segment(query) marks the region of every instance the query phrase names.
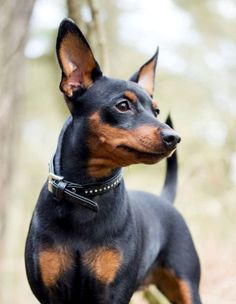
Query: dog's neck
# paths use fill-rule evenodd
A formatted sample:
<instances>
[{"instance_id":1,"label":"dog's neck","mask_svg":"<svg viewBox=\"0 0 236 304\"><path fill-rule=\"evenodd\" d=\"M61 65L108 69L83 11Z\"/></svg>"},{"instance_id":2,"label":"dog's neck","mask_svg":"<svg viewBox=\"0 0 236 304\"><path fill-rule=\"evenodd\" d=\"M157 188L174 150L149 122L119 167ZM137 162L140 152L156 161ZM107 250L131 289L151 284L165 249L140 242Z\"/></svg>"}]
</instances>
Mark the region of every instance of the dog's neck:
<instances>
[{"instance_id":1,"label":"dog's neck","mask_svg":"<svg viewBox=\"0 0 236 304\"><path fill-rule=\"evenodd\" d=\"M54 159L54 169L56 174L64 177L68 181L82 185L92 183L103 182L115 175L118 169L117 169L109 176L102 179L97 179L89 176L86 164L87 164L87 156L88 156L85 143L82 138L79 146L76 152L73 150L71 142L73 138L70 128L72 127L73 122L70 117L65 123L63 128L59 137L57 149ZM76 224L74 228L78 227L78 223L85 223L89 221L96 220L96 224L100 221L104 224L105 221L109 224L110 230L117 229L117 222L113 222L113 214L120 218L119 226L122 226L127 217L128 211L127 201L125 198L127 195L123 178L117 187L116 187L103 194L90 198L98 204L99 208L99 212L97 213L85 208L75 215L76 219ZM107 232L100 229L101 235ZM91 229L95 229L93 225L90 225ZM88 235L92 232L88 229ZM105 225L100 225L103 227L108 227Z\"/></svg>"},{"instance_id":2,"label":"dog's neck","mask_svg":"<svg viewBox=\"0 0 236 304\"><path fill-rule=\"evenodd\" d=\"M80 185L91 183L104 182L117 174L120 169L121 168L117 168L111 171L108 170L109 174L107 174L103 177L99 178L91 176L89 172L88 164L89 152L87 145L87 140L88 134L86 134L88 129L85 122L81 120L80 124L76 126L76 133L74 123L71 116L66 121L62 129L59 137L58 144L54 160L55 173L64 177L65 179L75 183L82 184Z\"/></svg>"}]
</instances>

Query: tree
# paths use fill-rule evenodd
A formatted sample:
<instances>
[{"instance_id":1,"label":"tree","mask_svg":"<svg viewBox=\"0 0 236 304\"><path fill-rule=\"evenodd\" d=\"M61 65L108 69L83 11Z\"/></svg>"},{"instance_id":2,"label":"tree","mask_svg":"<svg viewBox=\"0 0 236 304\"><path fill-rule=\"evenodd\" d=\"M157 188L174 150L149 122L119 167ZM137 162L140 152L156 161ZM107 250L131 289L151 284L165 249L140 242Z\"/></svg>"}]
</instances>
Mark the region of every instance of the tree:
<instances>
[{"instance_id":1,"label":"tree","mask_svg":"<svg viewBox=\"0 0 236 304\"><path fill-rule=\"evenodd\" d=\"M99 59L100 64L101 62L102 69L105 73L109 73L108 54L105 31L101 17L100 7L99 6L97 0L88 0L83 2L75 0L67 0L68 9L68 13L71 18L76 22L87 38L91 43L96 45L98 53ZM83 7L88 8L90 14L91 20L89 21L85 21L82 12Z\"/></svg>"},{"instance_id":2,"label":"tree","mask_svg":"<svg viewBox=\"0 0 236 304\"><path fill-rule=\"evenodd\" d=\"M15 0L2 0L0 8L0 35L1 39L0 58L0 65L1 69L0 80L0 156L1 163L0 178L0 248L2 248L2 243L6 219L6 210L11 202L9 195L9 191L11 183L12 171L14 160L14 152L17 152L17 147L12 146L15 140L18 120L18 113L20 108L22 95L24 90L23 77L25 64L24 51L28 30L28 26L32 12L33 7L35 0L23 0L19 1Z\"/></svg>"}]
</instances>

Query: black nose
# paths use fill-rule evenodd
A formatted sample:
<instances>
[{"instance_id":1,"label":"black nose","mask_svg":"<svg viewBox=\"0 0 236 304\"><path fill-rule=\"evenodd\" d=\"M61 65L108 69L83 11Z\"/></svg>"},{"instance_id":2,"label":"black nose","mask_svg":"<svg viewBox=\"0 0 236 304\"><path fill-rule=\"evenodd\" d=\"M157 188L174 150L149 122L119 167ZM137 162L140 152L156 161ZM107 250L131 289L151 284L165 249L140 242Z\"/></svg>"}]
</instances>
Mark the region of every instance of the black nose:
<instances>
[{"instance_id":1,"label":"black nose","mask_svg":"<svg viewBox=\"0 0 236 304\"><path fill-rule=\"evenodd\" d=\"M181 138L174 130L170 129L164 129L160 132L163 143L167 146L165 147L171 148L175 147L181 140Z\"/></svg>"}]
</instances>

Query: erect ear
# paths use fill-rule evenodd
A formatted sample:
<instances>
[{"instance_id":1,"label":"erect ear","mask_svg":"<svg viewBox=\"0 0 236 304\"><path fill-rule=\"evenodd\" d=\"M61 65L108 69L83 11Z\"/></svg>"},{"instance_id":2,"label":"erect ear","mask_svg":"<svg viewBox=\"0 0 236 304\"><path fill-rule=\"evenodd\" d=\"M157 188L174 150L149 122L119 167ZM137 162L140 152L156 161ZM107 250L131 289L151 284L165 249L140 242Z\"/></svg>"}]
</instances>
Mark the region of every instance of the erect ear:
<instances>
[{"instance_id":1,"label":"erect ear","mask_svg":"<svg viewBox=\"0 0 236 304\"><path fill-rule=\"evenodd\" d=\"M64 19L61 23L59 28L56 46L57 55L58 59L62 72L62 77L61 81L60 86L61 91L68 97L72 97L75 91L81 94L89 87L90 87L95 80L102 75L102 73L98 64L96 61L89 45L82 33L73 21L69 19Z\"/></svg>"},{"instance_id":2,"label":"erect ear","mask_svg":"<svg viewBox=\"0 0 236 304\"><path fill-rule=\"evenodd\" d=\"M158 57L159 49L159 47L157 47L157 49L154 55L142 66L141 67L138 72L135 73L129 80L137 83L145 89L151 97L153 97L154 89L155 74Z\"/></svg>"},{"instance_id":3,"label":"erect ear","mask_svg":"<svg viewBox=\"0 0 236 304\"><path fill-rule=\"evenodd\" d=\"M173 123L172 120L170 113L169 113L166 119L165 123L170 127L173 129L174 129Z\"/></svg>"}]
</instances>

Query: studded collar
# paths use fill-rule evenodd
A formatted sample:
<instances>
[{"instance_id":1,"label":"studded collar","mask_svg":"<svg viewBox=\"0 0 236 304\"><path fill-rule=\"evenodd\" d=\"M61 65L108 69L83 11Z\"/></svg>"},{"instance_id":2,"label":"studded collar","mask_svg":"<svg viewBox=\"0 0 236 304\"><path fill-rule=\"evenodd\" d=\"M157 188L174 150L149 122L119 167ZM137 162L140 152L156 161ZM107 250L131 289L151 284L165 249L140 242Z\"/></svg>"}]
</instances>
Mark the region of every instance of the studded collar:
<instances>
[{"instance_id":1,"label":"studded collar","mask_svg":"<svg viewBox=\"0 0 236 304\"><path fill-rule=\"evenodd\" d=\"M112 190L117 187L120 183L122 179L122 170L120 170L112 177L102 182L92 183L83 185L75 183L68 181L62 176L56 175L54 167L54 156L49 165L48 186L48 190L59 200L65 199L66 200L73 203L77 203L86 208L93 210L94 212L98 212L99 210L98 204L91 199L91 198L102 194Z\"/></svg>"}]
</instances>

